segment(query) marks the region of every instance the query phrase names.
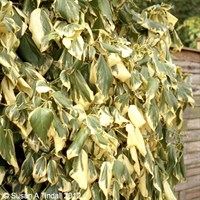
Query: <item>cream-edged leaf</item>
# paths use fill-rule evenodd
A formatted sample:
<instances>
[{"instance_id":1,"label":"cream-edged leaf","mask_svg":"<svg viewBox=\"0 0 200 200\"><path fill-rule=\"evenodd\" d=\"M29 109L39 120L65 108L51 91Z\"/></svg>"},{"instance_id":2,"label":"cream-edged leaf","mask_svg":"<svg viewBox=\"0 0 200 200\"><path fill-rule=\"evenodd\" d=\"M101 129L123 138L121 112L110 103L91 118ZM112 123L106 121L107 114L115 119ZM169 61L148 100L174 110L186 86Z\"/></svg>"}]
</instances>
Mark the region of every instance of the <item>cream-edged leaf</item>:
<instances>
[{"instance_id":1,"label":"cream-edged leaf","mask_svg":"<svg viewBox=\"0 0 200 200\"><path fill-rule=\"evenodd\" d=\"M130 72L128 70L123 63L120 63L116 64L116 65L112 67L112 72L113 76L123 82L127 81L131 76Z\"/></svg>"},{"instance_id":2,"label":"cream-edged leaf","mask_svg":"<svg viewBox=\"0 0 200 200\"><path fill-rule=\"evenodd\" d=\"M72 169L70 172L70 176L77 182L80 188L86 190L88 186L88 157L87 153L83 150L82 149L78 157L74 158Z\"/></svg>"},{"instance_id":3,"label":"cream-edged leaf","mask_svg":"<svg viewBox=\"0 0 200 200\"><path fill-rule=\"evenodd\" d=\"M108 198L108 194L110 190L112 175L112 168L113 164L109 162L103 162L102 166L101 167L99 181L99 186L102 190L106 198L107 200Z\"/></svg>"},{"instance_id":4,"label":"cream-edged leaf","mask_svg":"<svg viewBox=\"0 0 200 200\"><path fill-rule=\"evenodd\" d=\"M36 45L41 51L42 52L46 50L49 46L49 44L47 42L43 47L42 44L44 44L43 41L44 36L45 36L51 32L53 28L50 20L48 15L44 9L37 8L31 13L30 18L30 23L29 28L32 34L33 41L34 41Z\"/></svg>"}]
</instances>

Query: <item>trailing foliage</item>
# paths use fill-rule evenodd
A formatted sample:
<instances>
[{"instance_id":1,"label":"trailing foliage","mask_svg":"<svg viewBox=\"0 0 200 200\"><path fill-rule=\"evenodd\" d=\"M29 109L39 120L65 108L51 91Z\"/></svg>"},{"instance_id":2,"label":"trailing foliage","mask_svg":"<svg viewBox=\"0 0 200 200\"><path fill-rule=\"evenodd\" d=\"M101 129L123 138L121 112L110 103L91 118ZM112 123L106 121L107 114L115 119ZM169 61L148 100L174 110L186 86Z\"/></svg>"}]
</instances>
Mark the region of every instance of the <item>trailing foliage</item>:
<instances>
[{"instance_id":1,"label":"trailing foliage","mask_svg":"<svg viewBox=\"0 0 200 200\"><path fill-rule=\"evenodd\" d=\"M165 199L174 200L173 188L184 177L183 146L181 139L181 133L183 121L182 114L186 106L193 103L192 92L181 69L173 64L170 55L169 48L180 49L180 42L174 28L177 19L169 13L170 6L166 5L158 5L147 8L140 13L136 12L137 8L132 0L56 0L52 3L44 0L27 0L18 4L3 0L0 4L0 61L1 79L0 100L0 194L10 193L23 194L36 194L42 195L40 199L48 199L47 194L71 194L80 199L136 199Z\"/></svg>"}]
</instances>

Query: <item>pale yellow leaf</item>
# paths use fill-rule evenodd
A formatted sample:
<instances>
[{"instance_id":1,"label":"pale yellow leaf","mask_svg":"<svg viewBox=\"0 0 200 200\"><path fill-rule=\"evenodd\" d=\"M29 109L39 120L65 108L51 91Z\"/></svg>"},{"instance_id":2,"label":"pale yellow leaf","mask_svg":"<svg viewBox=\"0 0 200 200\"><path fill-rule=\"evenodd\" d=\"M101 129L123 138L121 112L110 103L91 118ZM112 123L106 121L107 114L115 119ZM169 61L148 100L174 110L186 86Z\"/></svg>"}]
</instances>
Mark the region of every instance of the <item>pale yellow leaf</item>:
<instances>
[{"instance_id":1,"label":"pale yellow leaf","mask_svg":"<svg viewBox=\"0 0 200 200\"><path fill-rule=\"evenodd\" d=\"M142 114L139 110L135 105L130 105L128 109L128 115L133 125L139 128L145 124L146 122Z\"/></svg>"}]
</instances>

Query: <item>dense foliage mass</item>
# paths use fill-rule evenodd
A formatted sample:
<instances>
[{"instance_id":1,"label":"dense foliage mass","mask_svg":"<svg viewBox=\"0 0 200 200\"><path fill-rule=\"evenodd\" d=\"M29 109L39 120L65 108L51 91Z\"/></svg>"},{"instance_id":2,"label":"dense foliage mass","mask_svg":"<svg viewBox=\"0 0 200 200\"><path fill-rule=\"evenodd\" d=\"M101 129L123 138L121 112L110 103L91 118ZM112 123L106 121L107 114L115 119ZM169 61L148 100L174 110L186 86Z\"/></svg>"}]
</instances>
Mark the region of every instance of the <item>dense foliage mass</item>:
<instances>
[{"instance_id":1,"label":"dense foliage mass","mask_svg":"<svg viewBox=\"0 0 200 200\"><path fill-rule=\"evenodd\" d=\"M170 55L169 49L172 45L175 50L180 49L180 42L174 28L177 19L169 13L170 6L164 4L152 6L140 12L133 0L55 0L54 2L46 0L26 0L13 3L6 0L1 0L0 5L0 105L0 196L11 193L26 195L31 200L31 194L37 194L43 199L49 199L48 194L71 194L74 198L102 200L107 199L131 199L174 200L173 187L184 177L183 146L181 139L181 133L183 121L182 114L186 106L193 103L192 92L181 69L173 64Z\"/></svg>"},{"instance_id":2,"label":"dense foliage mass","mask_svg":"<svg viewBox=\"0 0 200 200\"><path fill-rule=\"evenodd\" d=\"M148 1L135 0L136 4L139 6L139 10L141 10L154 4L169 3L171 4L173 8L171 10L172 14L178 18L179 20L176 26L176 29L182 42L183 42L184 46L193 48L197 48L197 41L200 37L200 0L184 0L184 2L179 0L170 0L172 1L166 0L146 0Z\"/></svg>"}]
</instances>

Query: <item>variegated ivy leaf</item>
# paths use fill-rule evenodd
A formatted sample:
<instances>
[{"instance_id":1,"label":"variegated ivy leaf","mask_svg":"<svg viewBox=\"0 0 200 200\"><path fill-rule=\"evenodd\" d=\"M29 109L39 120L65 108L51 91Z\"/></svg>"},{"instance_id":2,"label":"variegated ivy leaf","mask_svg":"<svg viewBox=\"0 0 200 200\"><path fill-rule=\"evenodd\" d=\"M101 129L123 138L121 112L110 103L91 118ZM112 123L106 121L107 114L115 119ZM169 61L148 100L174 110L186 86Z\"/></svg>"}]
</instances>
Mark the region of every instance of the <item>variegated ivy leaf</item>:
<instances>
[{"instance_id":1,"label":"variegated ivy leaf","mask_svg":"<svg viewBox=\"0 0 200 200\"><path fill-rule=\"evenodd\" d=\"M129 122L126 118L122 116L118 110L114 107L111 107L111 113L114 119L114 121L115 123L120 125L120 126L124 123L128 123Z\"/></svg>"},{"instance_id":2,"label":"variegated ivy leaf","mask_svg":"<svg viewBox=\"0 0 200 200\"><path fill-rule=\"evenodd\" d=\"M14 104L16 102L16 98L14 92L14 87L10 80L6 77L4 77L1 83L1 87L3 91L4 97L8 105Z\"/></svg>"},{"instance_id":3,"label":"variegated ivy leaf","mask_svg":"<svg viewBox=\"0 0 200 200\"><path fill-rule=\"evenodd\" d=\"M110 113L109 109L106 107L101 107L99 111L99 117L100 125L106 127L113 123L113 118Z\"/></svg>"},{"instance_id":4,"label":"variegated ivy leaf","mask_svg":"<svg viewBox=\"0 0 200 200\"><path fill-rule=\"evenodd\" d=\"M53 120L53 114L50 109L38 107L30 113L29 118L30 122L34 132L40 141L44 144L46 143L47 134L51 124Z\"/></svg>"},{"instance_id":5,"label":"variegated ivy leaf","mask_svg":"<svg viewBox=\"0 0 200 200\"><path fill-rule=\"evenodd\" d=\"M160 171L157 165L156 164L154 171L154 175L153 184L156 189L161 193L162 191L162 187L161 178Z\"/></svg>"},{"instance_id":6,"label":"variegated ivy leaf","mask_svg":"<svg viewBox=\"0 0 200 200\"><path fill-rule=\"evenodd\" d=\"M144 198L148 197L148 192L147 187L146 183L147 185L147 179L146 172L144 169L141 173L141 176L139 178L139 183L138 187L140 191L140 192Z\"/></svg>"},{"instance_id":7,"label":"variegated ivy leaf","mask_svg":"<svg viewBox=\"0 0 200 200\"><path fill-rule=\"evenodd\" d=\"M38 158L35 163L33 167L33 170L32 175L36 183L41 183L46 181L47 179L46 175L47 173L47 158L44 156L42 156Z\"/></svg>"},{"instance_id":8,"label":"variegated ivy leaf","mask_svg":"<svg viewBox=\"0 0 200 200\"><path fill-rule=\"evenodd\" d=\"M168 200L176 200L176 197L175 197L171 188L167 180L164 180L163 182L164 192L165 198Z\"/></svg>"},{"instance_id":9,"label":"variegated ivy leaf","mask_svg":"<svg viewBox=\"0 0 200 200\"><path fill-rule=\"evenodd\" d=\"M54 26L55 27L55 31L58 33L61 38L64 37L68 39L72 40L76 39L79 35L80 37L81 32L84 30L84 26L77 23L73 23L69 24L63 21L57 21Z\"/></svg>"},{"instance_id":10,"label":"variegated ivy leaf","mask_svg":"<svg viewBox=\"0 0 200 200\"><path fill-rule=\"evenodd\" d=\"M70 176L77 182L80 188L86 190L88 186L88 157L87 153L83 150L82 149L78 157L74 158L72 169L70 172Z\"/></svg>"},{"instance_id":11,"label":"variegated ivy leaf","mask_svg":"<svg viewBox=\"0 0 200 200\"><path fill-rule=\"evenodd\" d=\"M70 109L72 108L72 100L67 97L60 91L57 91L53 93L52 96L56 102L56 103L62 107Z\"/></svg>"},{"instance_id":12,"label":"variegated ivy leaf","mask_svg":"<svg viewBox=\"0 0 200 200\"><path fill-rule=\"evenodd\" d=\"M28 155L28 156L24 161L21 167L19 178L20 185L21 184L28 184L32 177L33 168L34 164L34 160L32 156L30 155Z\"/></svg>"},{"instance_id":13,"label":"variegated ivy leaf","mask_svg":"<svg viewBox=\"0 0 200 200\"><path fill-rule=\"evenodd\" d=\"M126 126L126 130L128 134L127 143L127 147L130 148L134 146L138 149L140 153L144 156L146 155L146 149L144 141L142 134L139 129L140 128L135 127L131 124L127 124Z\"/></svg>"},{"instance_id":14,"label":"variegated ivy leaf","mask_svg":"<svg viewBox=\"0 0 200 200\"><path fill-rule=\"evenodd\" d=\"M142 114L137 107L138 106L132 105L130 105L128 109L128 115L133 125L139 128L145 124L146 122Z\"/></svg>"},{"instance_id":15,"label":"variegated ivy leaf","mask_svg":"<svg viewBox=\"0 0 200 200\"><path fill-rule=\"evenodd\" d=\"M70 192L72 189L71 181L67 180L67 178L65 176L61 175L59 175L58 178L58 184L57 184L58 186L58 190L62 192Z\"/></svg>"},{"instance_id":16,"label":"variegated ivy leaf","mask_svg":"<svg viewBox=\"0 0 200 200\"><path fill-rule=\"evenodd\" d=\"M28 200L32 200L32 199L30 199L31 197L35 197L36 198L36 197L39 197L39 195L37 193L34 192L34 189L29 186L26 186L24 187L24 193L25 193L25 195L28 197ZM38 195L38 196L37 195ZM30 197L30 198L29 197Z\"/></svg>"},{"instance_id":17,"label":"variegated ivy leaf","mask_svg":"<svg viewBox=\"0 0 200 200\"><path fill-rule=\"evenodd\" d=\"M67 158L70 159L74 157L77 157L80 153L87 138L90 132L89 133L89 129L84 127L85 128L81 128L79 132L77 134L73 142L70 146L67 151Z\"/></svg>"},{"instance_id":18,"label":"variegated ivy leaf","mask_svg":"<svg viewBox=\"0 0 200 200\"><path fill-rule=\"evenodd\" d=\"M69 134L68 131L67 127L63 125L59 118L60 117L57 117L54 113L53 125L55 129L55 130L53 129L51 133L52 138L53 137L55 148L56 154L57 154L65 147L68 134Z\"/></svg>"},{"instance_id":19,"label":"variegated ivy leaf","mask_svg":"<svg viewBox=\"0 0 200 200\"><path fill-rule=\"evenodd\" d=\"M113 76L123 82L127 81L131 76L130 72L129 72L123 63L119 63L112 67L112 72Z\"/></svg>"},{"instance_id":20,"label":"variegated ivy leaf","mask_svg":"<svg viewBox=\"0 0 200 200\"><path fill-rule=\"evenodd\" d=\"M113 199L118 200L120 200L120 196L119 192L120 188L118 183L119 182L115 181L113 183L113 194L112 192Z\"/></svg>"},{"instance_id":21,"label":"variegated ivy leaf","mask_svg":"<svg viewBox=\"0 0 200 200\"><path fill-rule=\"evenodd\" d=\"M134 164L134 169L138 176L140 175L140 165L138 157L139 157L135 146L132 146L130 149L131 158L132 158L135 163Z\"/></svg>"},{"instance_id":22,"label":"variegated ivy leaf","mask_svg":"<svg viewBox=\"0 0 200 200\"><path fill-rule=\"evenodd\" d=\"M74 22L78 22L79 20L79 15L80 7L77 2L70 0L56 0L54 3L54 8L56 13L61 17L67 20L69 23Z\"/></svg>"},{"instance_id":23,"label":"variegated ivy leaf","mask_svg":"<svg viewBox=\"0 0 200 200\"><path fill-rule=\"evenodd\" d=\"M157 78L153 78L151 76L148 80L148 82L146 94L146 102L150 103L151 99L153 99L158 92L159 84L159 80Z\"/></svg>"},{"instance_id":24,"label":"variegated ivy leaf","mask_svg":"<svg viewBox=\"0 0 200 200\"><path fill-rule=\"evenodd\" d=\"M84 61L84 58L82 58L84 51L84 41L82 37L80 36L77 37L77 38L72 41L69 45L69 47L67 44L66 48L68 48L68 52L73 56L77 58L78 60L82 60L83 59ZM65 42L64 45L65 47Z\"/></svg>"},{"instance_id":25,"label":"variegated ivy leaf","mask_svg":"<svg viewBox=\"0 0 200 200\"><path fill-rule=\"evenodd\" d=\"M98 6L103 16L105 16L111 23L112 19L112 13L109 1L107 0L98 0L97 3L98 1Z\"/></svg>"},{"instance_id":26,"label":"variegated ivy leaf","mask_svg":"<svg viewBox=\"0 0 200 200\"><path fill-rule=\"evenodd\" d=\"M47 180L52 184L56 184L58 180L58 175L57 166L57 162L54 160L50 160L47 165Z\"/></svg>"},{"instance_id":27,"label":"variegated ivy leaf","mask_svg":"<svg viewBox=\"0 0 200 200\"><path fill-rule=\"evenodd\" d=\"M104 96L108 96L110 87L111 87L113 80L112 72L107 63L102 55L100 55L98 59L96 64L91 66L90 77L90 81L95 84L102 93Z\"/></svg>"},{"instance_id":28,"label":"variegated ivy leaf","mask_svg":"<svg viewBox=\"0 0 200 200\"><path fill-rule=\"evenodd\" d=\"M44 93L48 92L52 90L44 80L38 80L36 83L36 91L39 93Z\"/></svg>"},{"instance_id":29,"label":"variegated ivy leaf","mask_svg":"<svg viewBox=\"0 0 200 200\"><path fill-rule=\"evenodd\" d=\"M90 183L90 184L94 182L98 177L97 171L95 165L91 159L88 159L89 163L88 161L88 183Z\"/></svg>"},{"instance_id":30,"label":"variegated ivy leaf","mask_svg":"<svg viewBox=\"0 0 200 200\"><path fill-rule=\"evenodd\" d=\"M97 116L95 115L91 115L91 114L87 116L86 119L86 123L88 128L90 129L91 133L91 134L95 134L102 131L102 129L100 125L100 123Z\"/></svg>"},{"instance_id":31,"label":"variegated ivy leaf","mask_svg":"<svg viewBox=\"0 0 200 200\"><path fill-rule=\"evenodd\" d=\"M113 164L109 162L103 162L102 166L101 167L99 180L98 184L99 182L99 186L103 192L107 200L108 198L108 194L110 190L112 176L112 172Z\"/></svg>"},{"instance_id":32,"label":"variegated ivy leaf","mask_svg":"<svg viewBox=\"0 0 200 200\"><path fill-rule=\"evenodd\" d=\"M75 72L71 74L69 78L70 78L71 86L72 86L70 91L73 99L77 104L81 104L86 110L88 109L90 104L94 99L93 91L90 89L87 83L82 75L79 71L75 71Z\"/></svg>"},{"instance_id":33,"label":"variegated ivy leaf","mask_svg":"<svg viewBox=\"0 0 200 200\"><path fill-rule=\"evenodd\" d=\"M5 161L7 161L7 163L13 166L16 174L19 170L19 167L17 161L15 152L15 148L13 138L13 134L11 130L9 129L4 130L3 127L0 127L0 154Z\"/></svg>"},{"instance_id":34,"label":"variegated ivy leaf","mask_svg":"<svg viewBox=\"0 0 200 200\"><path fill-rule=\"evenodd\" d=\"M160 119L159 112L155 99L152 99L154 100L150 100L152 101L144 107L146 107L145 110L146 114L145 112L146 119L149 125L152 130L155 130L158 124Z\"/></svg>"},{"instance_id":35,"label":"variegated ivy leaf","mask_svg":"<svg viewBox=\"0 0 200 200\"><path fill-rule=\"evenodd\" d=\"M177 92L177 96L180 101L185 102L189 102L190 104L194 104L194 101L192 97L192 89L190 88L188 83L184 82L179 82L178 85Z\"/></svg>"},{"instance_id":36,"label":"variegated ivy leaf","mask_svg":"<svg viewBox=\"0 0 200 200\"><path fill-rule=\"evenodd\" d=\"M49 46L49 44L43 45L42 47L42 44L45 44L42 41L44 37L52 31L53 27L50 20L48 15L44 9L37 8L31 13L30 18L30 23L29 28L32 34L33 41L34 41L36 45L41 51L42 52L46 50Z\"/></svg>"}]
</instances>

